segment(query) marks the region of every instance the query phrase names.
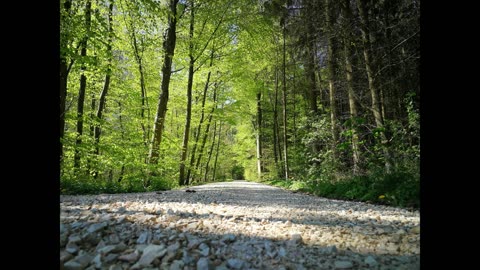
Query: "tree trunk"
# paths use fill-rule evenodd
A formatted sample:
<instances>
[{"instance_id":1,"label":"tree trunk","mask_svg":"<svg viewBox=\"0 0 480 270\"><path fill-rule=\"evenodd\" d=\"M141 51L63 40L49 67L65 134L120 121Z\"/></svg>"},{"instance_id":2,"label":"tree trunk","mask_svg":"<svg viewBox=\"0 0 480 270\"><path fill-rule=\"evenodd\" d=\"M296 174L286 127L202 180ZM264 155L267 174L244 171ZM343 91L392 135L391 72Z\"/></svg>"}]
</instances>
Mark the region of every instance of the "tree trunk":
<instances>
[{"instance_id":1,"label":"tree trunk","mask_svg":"<svg viewBox=\"0 0 480 270\"><path fill-rule=\"evenodd\" d=\"M199 155L195 166L195 170L197 170L199 168L201 160L203 155L203 151L206 144L207 139L211 123L212 117L213 119L213 114L216 108L217 94L217 86L216 83L213 89L213 100L214 104L209 114L208 121L207 119L207 124L205 130L201 145L200 146Z\"/></svg>"},{"instance_id":2,"label":"tree trunk","mask_svg":"<svg viewBox=\"0 0 480 270\"><path fill-rule=\"evenodd\" d=\"M172 70L171 70L176 42L177 5L179 0L170 0L169 5L170 13L168 19L168 27L166 31L165 38L163 45L164 55L164 60L162 68L162 73L161 92L157 108L157 111L154 123L152 143L149 154L148 160L150 164L157 164L158 162L160 148L168 102L169 94L169 86ZM149 186L149 181L146 182L147 186Z\"/></svg>"},{"instance_id":3,"label":"tree trunk","mask_svg":"<svg viewBox=\"0 0 480 270\"><path fill-rule=\"evenodd\" d=\"M336 102L335 96L336 92L336 87L335 83L336 77L336 66L337 66L335 58L336 54L336 49L334 37L333 24L333 20L334 10L332 5L331 0L326 0L326 21L328 41L328 47L327 51L328 55L328 62L327 60L329 75L329 89L330 111L331 123L332 141L333 139L332 147L332 151L335 162L338 160L337 146L338 140L338 126Z\"/></svg>"},{"instance_id":4,"label":"tree trunk","mask_svg":"<svg viewBox=\"0 0 480 270\"><path fill-rule=\"evenodd\" d=\"M287 135L287 105L286 84L286 32L286 28L285 23L284 21L283 30L283 92L282 90L283 97L283 132L284 154L284 159L285 175L285 179L288 180L289 176L288 158Z\"/></svg>"},{"instance_id":5,"label":"tree trunk","mask_svg":"<svg viewBox=\"0 0 480 270\"><path fill-rule=\"evenodd\" d=\"M97 121L101 120L106 101L106 97L109 89L112 69L112 49L113 27L113 9L114 1L110 1L108 17L109 19L109 33L107 45L108 64L103 88L99 100L99 104L98 109L96 115ZM95 126L94 132L95 144L95 154L99 156L99 145L101 132L100 123Z\"/></svg>"},{"instance_id":6,"label":"tree trunk","mask_svg":"<svg viewBox=\"0 0 480 270\"><path fill-rule=\"evenodd\" d=\"M217 147L215 157L213 171L212 181L215 181L216 179L217 164L219 153L219 149L221 137L222 123L222 121L220 121L219 127L218 138ZM223 107L222 108L223 110Z\"/></svg>"},{"instance_id":7,"label":"tree trunk","mask_svg":"<svg viewBox=\"0 0 480 270\"><path fill-rule=\"evenodd\" d=\"M81 69L80 85L79 92L77 110L77 130L75 146L74 159L74 167L77 171L80 166L80 150L79 148L82 143L83 127L83 117L85 96L87 80L87 78L85 74L86 68L85 64L82 64ZM87 51L88 33L90 32L91 20L91 0L87 0L85 10L85 22L87 35L83 38L81 46L81 57L84 58L87 56Z\"/></svg>"},{"instance_id":8,"label":"tree trunk","mask_svg":"<svg viewBox=\"0 0 480 270\"><path fill-rule=\"evenodd\" d=\"M190 57L187 90L187 106L185 127L184 131L182 148L180 165L179 178L179 185L184 185L189 184L189 178L185 179L185 162L187 158L187 154L188 146L190 131L191 118L192 98L192 91L194 72L194 68L195 60L193 54L194 45L193 41L194 29L194 13L195 15L194 6L194 0L190 1L191 8L190 15L189 44L189 59Z\"/></svg>"},{"instance_id":9,"label":"tree trunk","mask_svg":"<svg viewBox=\"0 0 480 270\"><path fill-rule=\"evenodd\" d=\"M391 170L390 154L387 146L388 140L385 133L384 124L381 112L381 109L378 91L375 80L374 75L373 67L371 63L370 48L370 38L369 27L368 14L365 8L364 0L357 0L357 5L361 21L361 29L363 44L363 51L368 79L369 88L370 90L372 103L371 110L372 110L376 125L379 131L382 149L383 150L385 166L386 171L388 174Z\"/></svg>"},{"instance_id":10,"label":"tree trunk","mask_svg":"<svg viewBox=\"0 0 480 270\"><path fill-rule=\"evenodd\" d=\"M361 153L359 147L359 140L357 126L357 121L358 113L356 104L354 87L353 68L352 62L353 56L353 50L351 45L353 38L351 34L353 31L351 26L352 20L352 14L349 0L342 0L342 11L344 19L344 42L343 40L345 59L345 63L347 86L351 125L352 135L351 144L352 148L353 168L353 174L357 175L357 174L361 173Z\"/></svg>"},{"instance_id":11,"label":"tree trunk","mask_svg":"<svg viewBox=\"0 0 480 270\"><path fill-rule=\"evenodd\" d=\"M203 182L207 182L207 178L209 170L209 163L210 163L214 148L215 144L216 135L216 131L217 121L215 121L214 124L212 142L210 148L208 152L208 155L205 167L205 170Z\"/></svg>"},{"instance_id":12,"label":"tree trunk","mask_svg":"<svg viewBox=\"0 0 480 270\"><path fill-rule=\"evenodd\" d=\"M315 28L313 24L312 17L314 12L313 7L311 1L309 1L305 4L307 4L307 10L306 10L308 18L307 21L307 32L306 43L307 50L305 70L308 82L309 89L308 93L310 109L315 116L318 112L317 99L318 93L316 85L315 64L316 47L315 32Z\"/></svg>"},{"instance_id":13,"label":"tree trunk","mask_svg":"<svg viewBox=\"0 0 480 270\"><path fill-rule=\"evenodd\" d=\"M60 56L60 116L59 120L60 138L59 151L60 162L64 161L63 160L63 141L65 130L66 97L67 93L68 83L68 71L66 55L65 53L61 53ZM66 13L69 14L71 9L71 0L66 0L63 6ZM65 47L67 47L66 42L68 37L64 36L61 40L61 44ZM61 22L63 22L67 19L63 16Z\"/></svg>"},{"instance_id":14,"label":"tree trunk","mask_svg":"<svg viewBox=\"0 0 480 270\"><path fill-rule=\"evenodd\" d=\"M150 135L150 111L145 80L145 76L142 56L144 48L142 47L140 50L135 31L134 21L132 18L128 24L127 22L126 15L128 14L124 13L124 18L126 26L127 24L127 30L130 31L131 40L131 44L137 65L140 77L141 103L141 108L140 113L141 119L141 126L143 133L143 138L145 147L148 147ZM134 8L129 5L127 0L127 6L130 8ZM147 117L145 120L145 111L147 111ZM147 123L145 127L145 122ZM130 29L128 29L129 25Z\"/></svg>"},{"instance_id":15,"label":"tree trunk","mask_svg":"<svg viewBox=\"0 0 480 270\"><path fill-rule=\"evenodd\" d=\"M207 75L207 79L205 84L203 93L202 98L202 106L200 119L196 130L194 133L195 142L194 142L191 155L190 164L190 165L187 171L187 175L186 177L187 181L190 181L191 173L193 167L195 162L196 151L200 135L202 124L203 126L204 116L204 112L206 97L210 81L211 75L211 71L209 71ZM210 58L210 62L209 67L211 68L213 64L214 52L214 50L212 49Z\"/></svg>"},{"instance_id":16,"label":"tree trunk","mask_svg":"<svg viewBox=\"0 0 480 270\"><path fill-rule=\"evenodd\" d=\"M91 97L90 115L89 116L90 120L89 137L93 139L94 139L94 132L96 123L95 119L96 99L95 94L92 90ZM86 163L86 171L90 174L94 176L95 180L97 176L96 168L95 170L96 164L95 165L96 161L95 159L96 158L91 155L87 155L86 158L87 162ZM95 147L95 144L92 145Z\"/></svg>"},{"instance_id":17,"label":"tree trunk","mask_svg":"<svg viewBox=\"0 0 480 270\"><path fill-rule=\"evenodd\" d=\"M274 126L273 130L274 142L274 152L275 164L277 171L277 175L280 177L284 175L283 168L280 164L279 160L283 159L282 158L282 153L280 145L278 115L278 72L279 74L278 69L276 65L275 67L275 85L274 104L274 108L273 112L274 116Z\"/></svg>"},{"instance_id":18,"label":"tree trunk","mask_svg":"<svg viewBox=\"0 0 480 270\"><path fill-rule=\"evenodd\" d=\"M257 108L256 131L256 145L257 163L257 167L258 177L260 181L262 178L262 146L261 142L262 126L262 118L261 97L261 93L260 91L256 94Z\"/></svg>"}]
</instances>

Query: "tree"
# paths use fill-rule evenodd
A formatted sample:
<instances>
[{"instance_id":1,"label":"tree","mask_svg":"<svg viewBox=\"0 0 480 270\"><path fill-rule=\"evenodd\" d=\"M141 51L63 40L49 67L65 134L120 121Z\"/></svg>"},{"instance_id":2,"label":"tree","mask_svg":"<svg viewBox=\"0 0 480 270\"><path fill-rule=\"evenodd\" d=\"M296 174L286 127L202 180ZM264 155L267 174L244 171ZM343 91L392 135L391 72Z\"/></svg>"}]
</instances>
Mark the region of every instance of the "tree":
<instances>
[{"instance_id":1,"label":"tree","mask_svg":"<svg viewBox=\"0 0 480 270\"><path fill-rule=\"evenodd\" d=\"M98 109L96 115L97 120L101 120L106 101L106 97L110 86L110 82L112 70L112 50L113 28L113 10L114 2L115 1L111 0L109 7L108 19L109 25L109 33L107 43L106 45L107 49L108 61L104 84L102 91L100 95ZM95 154L99 156L99 146L101 130L100 125L96 125L94 130L95 146Z\"/></svg>"},{"instance_id":2,"label":"tree","mask_svg":"<svg viewBox=\"0 0 480 270\"><path fill-rule=\"evenodd\" d=\"M86 68L85 61L86 63L87 50L87 46L91 23L91 0L87 0L85 8L85 26L86 32L81 42L81 52L82 62L80 82L79 92L78 96L77 115L77 130L75 147L74 164L74 168L78 169L80 166L80 150L79 148L82 143L83 127L84 120L83 119L85 94L87 82L87 78L85 74Z\"/></svg>"},{"instance_id":3,"label":"tree","mask_svg":"<svg viewBox=\"0 0 480 270\"><path fill-rule=\"evenodd\" d=\"M283 107L283 143L284 149L283 151L284 155L285 179L288 180L289 176L288 156L288 152L287 129L287 100L286 69L286 17L283 17L282 28L283 26L283 47L282 51L283 59L282 65L283 71L282 76L282 83L283 87L282 91Z\"/></svg>"},{"instance_id":4,"label":"tree","mask_svg":"<svg viewBox=\"0 0 480 270\"><path fill-rule=\"evenodd\" d=\"M171 71L176 42L177 9L178 0L170 0L169 3L168 26L165 33L165 39L163 44L164 56L164 60L162 68L162 73L161 92L157 108L157 111L154 123L152 143L149 154L148 160L150 164L156 164L158 163L160 147L161 143L169 95L169 87L172 70ZM147 187L151 183L147 181Z\"/></svg>"},{"instance_id":5,"label":"tree","mask_svg":"<svg viewBox=\"0 0 480 270\"><path fill-rule=\"evenodd\" d=\"M256 143L257 147L256 151L257 157L257 165L258 175L259 179L262 179L262 145L261 141L262 129L262 113L261 100L261 96L262 96L260 91L256 94L257 108L256 129Z\"/></svg>"},{"instance_id":6,"label":"tree","mask_svg":"<svg viewBox=\"0 0 480 270\"><path fill-rule=\"evenodd\" d=\"M353 173L357 174L361 172L361 153L359 145L359 138L357 125L358 111L355 97L352 58L353 60L353 50L352 46L353 40L352 34L353 30L352 25L352 18L353 18L350 6L350 0L343 0L341 4L343 19L343 27L344 31L343 38L343 45L345 61L345 68L347 87L349 104L351 129L352 133L351 138L352 155L353 163Z\"/></svg>"},{"instance_id":7,"label":"tree","mask_svg":"<svg viewBox=\"0 0 480 270\"><path fill-rule=\"evenodd\" d=\"M67 65L67 45L71 30L69 29L72 25L69 25L69 17L71 9L71 0L65 0L62 6L64 10L61 10L61 29L60 42L61 46L60 59L60 115L59 119L60 139L60 152L60 163L63 159L63 141L65 130L66 99L68 84L68 76L70 69L73 64L73 58L71 61L70 65Z\"/></svg>"},{"instance_id":8,"label":"tree","mask_svg":"<svg viewBox=\"0 0 480 270\"><path fill-rule=\"evenodd\" d=\"M388 141L386 136L384 122L381 111L380 99L374 76L375 72L371 61L370 49L371 45L370 39L369 24L368 13L365 7L365 0L357 0L357 5L361 21L361 27L363 46L363 50L365 65L366 70L368 78L368 85L370 90L372 103L371 108L374 117L377 130L380 138L380 142L383 152L384 157L385 169L387 173L391 171L391 166L390 155L389 150L387 145Z\"/></svg>"},{"instance_id":9,"label":"tree","mask_svg":"<svg viewBox=\"0 0 480 270\"><path fill-rule=\"evenodd\" d=\"M330 116L331 120L332 146L332 152L335 160L338 160L337 144L339 139L338 122L336 100L336 81L337 77L336 72L337 67L336 58L335 58L337 54L336 50L336 46L334 30L334 15L335 11L332 2L329 0L325 0L326 19L326 23L328 39L328 67L329 75L328 77L329 85Z\"/></svg>"},{"instance_id":10,"label":"tree","mask_svg":"<svg viewBox=\"0 0 480 270\"><path fill-rule=\"evenodd\" d=\"M189 44L189 69L188 73L187 96L187 108L184 132L180 165L179 184L182 185L188 184L188 179L185 179L185 163L187 156L187 151L189 139L190 131L191 116L192 100L192 90L194 71L195 58L193 54L194 46L194 25L195 11L194 0L190 0L190 21Z\"/></svg>"}]
</instances>

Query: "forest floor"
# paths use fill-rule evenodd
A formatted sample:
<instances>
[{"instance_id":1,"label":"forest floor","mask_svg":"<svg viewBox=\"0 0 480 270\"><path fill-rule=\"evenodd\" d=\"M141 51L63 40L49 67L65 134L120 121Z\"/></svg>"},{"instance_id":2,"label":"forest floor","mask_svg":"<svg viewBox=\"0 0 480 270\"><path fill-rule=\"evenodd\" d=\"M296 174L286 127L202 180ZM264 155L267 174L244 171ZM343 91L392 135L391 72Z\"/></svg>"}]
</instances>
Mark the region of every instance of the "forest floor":
<instances>
[{"instance_id":1,"label":"forest floor","mask_svg":"<svg viewBox=\"0 0 480 270\"><path fill-rule=\"evenodd\" d=\"M176 190L143 193L88 195L60 195L60 255L61 269L106 269L110 270L133 269L354 269L420 269L420 221L419 212L386 206L328 199L293 192L262 184L243 181L234 181L208 184Z\"/></svg>"}]
</instances>

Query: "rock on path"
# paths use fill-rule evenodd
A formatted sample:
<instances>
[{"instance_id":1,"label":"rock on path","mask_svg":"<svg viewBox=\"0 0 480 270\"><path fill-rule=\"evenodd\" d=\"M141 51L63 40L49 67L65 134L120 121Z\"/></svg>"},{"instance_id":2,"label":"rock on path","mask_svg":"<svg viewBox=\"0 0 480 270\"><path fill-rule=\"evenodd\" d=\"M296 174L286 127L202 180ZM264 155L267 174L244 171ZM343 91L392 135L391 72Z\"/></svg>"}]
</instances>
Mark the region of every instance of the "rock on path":
<instances>
[{"instance_id":1,"label":"rock on path","mask_svg":"<svg viewBox=\"0 0 480 270\"><path fill-rule=\"evenodd\" d=\"M62 269L307 269L420 269L420 247L419 212L391 207L328 199L292 192L262 184L243 181L234 181L197 186L189 189L197 192L186 192L182 190L163 191L160 195L154 192L106 195L61 196L60 235L60 260Z\"/></svg>"}]
</instances>

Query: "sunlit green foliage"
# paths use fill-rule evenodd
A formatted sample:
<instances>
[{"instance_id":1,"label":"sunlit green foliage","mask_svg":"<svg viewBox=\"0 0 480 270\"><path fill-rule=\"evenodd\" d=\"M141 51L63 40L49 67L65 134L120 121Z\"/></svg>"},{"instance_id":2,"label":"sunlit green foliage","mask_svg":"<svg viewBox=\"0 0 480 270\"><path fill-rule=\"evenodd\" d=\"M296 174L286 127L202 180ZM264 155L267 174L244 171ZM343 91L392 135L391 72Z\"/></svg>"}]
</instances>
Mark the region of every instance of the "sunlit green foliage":
<instances>
[{"instance_id":1,"label":"sunlit green foliage","mask_svg":"<svg viewBox=\"0 0 480 270\"><path fill-rule=\"evenodd\" d=\"M383 1L366 7L371 11L371 29L374 64L378 71L376 79L383 99L385 127L377 128L372 113L356 5L350 1L354 16L352 23L353 32L348 40L353 46L353 70L358 116L351 118L346 87L344 53L341 49L336 57L338 77L336 82L339 137L335 143L332 138L326 60L326 38L323 0L311 0L305 9L306 1L238 0L195 0L195 29L193 41L189 38L190 0L180 1L178 5L177 39L170 86L170 94L158 164L147 164L162 76L164 32L167 26L167 1L145 0L115 0L113 16L113 47L112 78L102 119L97 119L98 102L107 71L108 1L92 1L92 31L85 32L85 0L73 1L68 13L61 0L60 51L70 69L66 99L65 130L60 177L62 193L98 193L131 192L174 188L178 186L179 169L187 103L186 98L190 43L192 41L195 66L190 138L194 138L202 111L202 97L207 77L211 72L204 110L206 120L213 108L211 124L198 168L186 163L195 182L241 178L258 181L269 180L289 188L309 191L318 195L418 207L419 188L420 135L418 61L418 5L410 1ZM82 64L86 66L87 85L85 99L83 143L77 147L81 156L80 168L75 171L73 159L75 147L79 82ZM286 79L287 141L290 179L279 181L284 175L282 75L284 69ZM311 111L307 51L315 48L314 64L315 88L318 93L317 114ZM256 146L257 93L261 93L261 176L258 175ZM385 173L380 132L387 134L387 147L392 152L393 169L390 175ZM361 171L353 173L352 144L355 129L361 154ZM339 17L333 22L339 49L343 44L343 19ZM96 156L92 129L101 126L100 153ZM87 57L80 57L79 45L85 35L89 37ZM190 139L187 153L188 162L196 140ZM206 123L200 128L200 139L205 135ZM282 25L286 25L284 53ZM332 145L336 145L339 156L333 156ZM340 4L334 4L334 9L340 14ZM217 96L217 103L213 99L213 88ZM208 66L213 51L213 65ZM285 66L281 63L285 53Z\"/></svg>"}]
</instances>

